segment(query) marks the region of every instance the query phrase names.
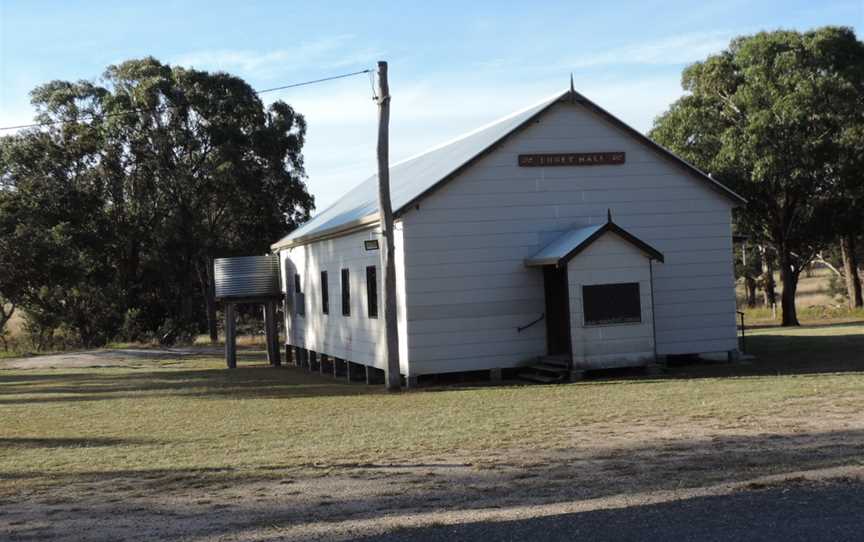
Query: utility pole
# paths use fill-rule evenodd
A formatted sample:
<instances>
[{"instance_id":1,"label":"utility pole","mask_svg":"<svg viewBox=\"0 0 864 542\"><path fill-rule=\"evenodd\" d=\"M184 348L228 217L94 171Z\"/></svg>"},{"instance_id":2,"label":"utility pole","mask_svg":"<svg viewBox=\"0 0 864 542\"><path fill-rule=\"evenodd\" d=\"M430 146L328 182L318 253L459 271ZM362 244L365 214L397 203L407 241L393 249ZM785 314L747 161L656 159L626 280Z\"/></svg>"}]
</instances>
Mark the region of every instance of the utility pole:
<instances>
[{"instance_id":1,"label":"utility pole","mask_svg":"<svg viewBox=\"0 0 864 542\"><path fill-rule=\"evenodd\" d=\"M394 229L389 180L389 108L390 100L387 61L378 61L378 76L379 90L378 94L379 118L377 149L378 168L380 225L384 241L381 251L381 259L383 290L383 301L386 343L386 388L390 391L399 391L401 386L397 316L394 250Z\"/></svg>"}]
</instances>

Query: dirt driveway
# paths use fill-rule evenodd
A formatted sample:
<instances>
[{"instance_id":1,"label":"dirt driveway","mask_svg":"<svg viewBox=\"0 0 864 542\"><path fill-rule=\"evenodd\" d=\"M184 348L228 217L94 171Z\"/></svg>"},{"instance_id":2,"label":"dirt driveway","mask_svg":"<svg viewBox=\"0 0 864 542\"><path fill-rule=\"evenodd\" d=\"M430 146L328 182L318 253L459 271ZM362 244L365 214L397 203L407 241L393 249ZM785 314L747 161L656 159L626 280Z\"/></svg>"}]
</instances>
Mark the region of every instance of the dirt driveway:
<instances>
[{"instance_id":1,"label":"dirt driveway","mask_svg":"<svg viewBox=\"0 0 864 542\"><path fill-rule=\"evenodd\" d=\"M140 348L104 349L7 359L0 361L0 369L37 369L70 368L129 367L141 366L162 360L183 358L189 356L214 355L222 351L218 348L200 347L192 348Z\"/></svg>"}]
</instances>

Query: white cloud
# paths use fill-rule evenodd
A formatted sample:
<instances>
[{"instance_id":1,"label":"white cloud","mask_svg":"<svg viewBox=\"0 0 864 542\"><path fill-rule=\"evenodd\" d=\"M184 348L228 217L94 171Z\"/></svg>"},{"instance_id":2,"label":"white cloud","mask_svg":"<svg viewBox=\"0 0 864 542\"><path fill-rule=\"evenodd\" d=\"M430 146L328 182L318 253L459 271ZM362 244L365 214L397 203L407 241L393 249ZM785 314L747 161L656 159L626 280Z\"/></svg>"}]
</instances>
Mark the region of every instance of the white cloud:
<instances>
[{"instance_id":1,"label":"white cloud","mask_svg":"<svg viewBox=\"0 0 864 542\"><path fill-rule=\"evenodd\" d=\"M600 52L589 53L577 56L564 64L571 68L584 68L611 65L671 65L684 64L701 60L726 48L731 40L738 33L728 32L714 32L710 33L686 34L649 42L637 43Z\"/></svg>"},{"instance_id":2,"label":"white cloud","mask_svg":"<svg viewBox=\"0 0 864 542\"><path fill-rule=\"evenodd\" d=\"M320 68L335 68L367 64L380 55L380 51L369 47L357 49L351 45L355 36L344 34L301 43L297 47L265 51L234 49L192 51L169 59L172 64L205 69L215 69L238 73L244 76L261 76L268 72L284 73L288 71L295 71L313 66Z\"/></svg>"}]
</instances>

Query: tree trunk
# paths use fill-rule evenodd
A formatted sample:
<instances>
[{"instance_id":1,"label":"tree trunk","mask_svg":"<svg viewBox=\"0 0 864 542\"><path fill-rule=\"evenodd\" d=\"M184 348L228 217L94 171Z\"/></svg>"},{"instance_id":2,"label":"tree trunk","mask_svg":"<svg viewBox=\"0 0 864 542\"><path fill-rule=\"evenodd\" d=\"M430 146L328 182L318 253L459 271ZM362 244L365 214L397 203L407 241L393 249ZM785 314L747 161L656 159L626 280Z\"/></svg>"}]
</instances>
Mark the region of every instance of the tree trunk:
<instances>
[{"instance_id":1,"label":"tree trunk","mask_svg":"<svg viewBox=\"0 0 864 542\"><path fill-rule=\"evenodd\" d=\"M207 283L206 302L208 330L211 343L214 344L218 342L218 336L217 309L215 299L215 285L213 261L213 257L208 257L206 271Z\"/></svg>"},{"instance_id":2,"label":"tree trunk","mask_svg":"<svg viewBox=\"0 0 864 542\"><path fill-rule=\"evenodd\" d=\"M762 247L763 274L762 279L764 294L764 303L769 308L776 304L776 286L774 276L775 269L773 258L766 247Z\"/></svg>"},{"instance_id":3,"label":"tree trunk","mask_svg":"<svg viewBox=\"0 0 864 542\"><path fill-rule=\"evenodd\" d=\"M756 306L756 294L757 284L756 279L748 274L744 278L746 294L746 303L749 308L752 308Z\"/></svg>"},{"instance_id":4,"label":"tree trunk","mask_svg":"<svg viewBox=\"0 0 864 542\"><path fill-rule=\"evenodd\" d=\"M200 261L196 261L196 269L202 294L205 300L206 317L210 341L213 345L218 342L218 335L217 308L215 300L215 286L213 266L213 257L207 257L204 267L204 271L202 273Z\"/></svg>"},{"instance_id":5,"label":"tree trunk","mask_svg":"<svg viewBox=\"0 0 864 542\"><path fill-rule=\"evenodd\" d=\"M787 327L800 325L797 316L797 312L795 304L796 292L798 283L799 271L795 267L791 255L787 249L783 247L780 252L781 276L782 287L781 298L782 320L782 326Z\"/></svg>"},{"instance_id":6,"label":"tree trunk","mask_svg":"<svg viewBox=\"0 0 864 542\"><path fill-rule=\"evenodd\" d=\"M843 235L840 239L840 245L843 264L843 272L846 284L849 307L853 309L864 306L864 300L862 300L862 287L860 278L857 271L858 266L854 236L849 235Z\"/></svg>"}]
</instances>

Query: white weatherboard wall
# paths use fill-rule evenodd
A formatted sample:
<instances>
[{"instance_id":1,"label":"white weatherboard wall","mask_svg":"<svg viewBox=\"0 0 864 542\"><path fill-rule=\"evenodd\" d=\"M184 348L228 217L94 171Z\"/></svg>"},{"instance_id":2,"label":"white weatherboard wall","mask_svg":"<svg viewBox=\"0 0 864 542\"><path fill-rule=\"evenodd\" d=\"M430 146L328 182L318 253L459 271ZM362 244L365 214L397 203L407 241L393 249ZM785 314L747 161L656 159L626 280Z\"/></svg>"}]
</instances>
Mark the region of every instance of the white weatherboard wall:
<instances>
[{"instance_id":1,"label":"white weatherboard wall","mask_svg":"<svg viewBox=\"0 0 864 542\"><path fill-rule=\"evenodd\" d=\"M649 258L636 248L613 233L607 233L593 243L568 262L568 277L571 337L574 366L581 368L607 368L645 364L654 360L653 322L651 292L651 264ZM590 285L625 283L639 282L641 322L606 325L585 325L582 301L582 287Z\"/></svg>"},{"instance_id":2,"label":"white weatherboard wall","mask_svg":"<svg viewBox=\"0 0 864 542\"><path fill-rule=\"evenodd\" d=\"M558 103L531 125L484 156L457 177L420 201L419 208L407 211L403 216L411 371L416 374L514 366L546 353L545 326L541 323L519 334L516 329L545 312L542 271L525 268L522 261L568 229L604 222L609 208L615 223L663 253L667 263L654 266L655 322L658 354L673 354L723 351L737 348L731 229L731 203L693 175L580 104ZM517 156L521 153L626 151L626 164L568 167L518 167Z\"/></svg>"},{"instance_id":3,"label":"white weatherboard wall","mask_svg":"<svg viewBox=\"0 0 864 542\"><path fill-rule=\"evenodd\" d=\"M364 240L376 239L383 245L383 239L377 229L368 229L340 237L319 241L280 251L280 261L284 278L283 283L286 294L286 315L287 343L323 354L384 369L386 365L383 349L385 345L382 290L383 273L380 264L380 251L367 251L364 247ZM369 318L366 282L366 267L373 265L377 268L379 318ZM399 323L402 372L407 372L407 339L404 296L400 292L397 296L397 316ZM341 271L344 267L349 269L350 291L350 316L342 316ZM401 226L398 222L395 229L397 285L404 284ZM321 271L328 271L329 314L322 313ZM302 297L305 315L298 315L299 298L294 293L294 274L300 274Z\"/></svg>"}]
</instances>

